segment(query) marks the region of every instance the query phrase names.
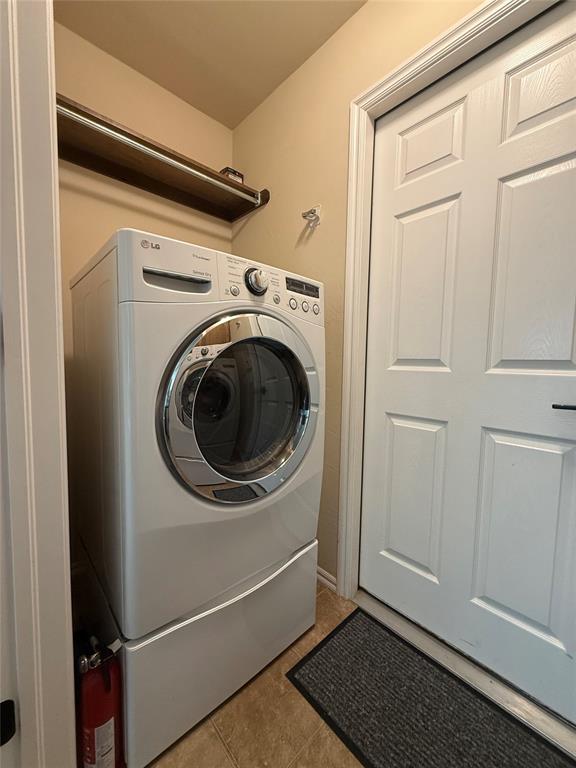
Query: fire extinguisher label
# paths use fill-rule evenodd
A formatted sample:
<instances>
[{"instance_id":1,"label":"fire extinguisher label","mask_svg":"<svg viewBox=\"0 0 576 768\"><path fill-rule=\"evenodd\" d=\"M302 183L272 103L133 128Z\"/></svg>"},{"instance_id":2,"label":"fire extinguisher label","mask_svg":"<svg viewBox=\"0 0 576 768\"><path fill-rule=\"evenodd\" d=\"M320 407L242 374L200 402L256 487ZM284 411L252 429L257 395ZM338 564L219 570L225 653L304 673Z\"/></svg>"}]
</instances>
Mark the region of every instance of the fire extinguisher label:
<instances>
[{"instance_id":1,"label":"fire extinguisher label","mask_svg":"<svg viewBox=\"0 0 576 768\"><path fill-rule=\"evenodd\" d=\"M107 721L107 722L91 731L85 731L84 736L85 741L84 748L84 768L115 768L114 716Z\"/></svg>"}]
</instances>

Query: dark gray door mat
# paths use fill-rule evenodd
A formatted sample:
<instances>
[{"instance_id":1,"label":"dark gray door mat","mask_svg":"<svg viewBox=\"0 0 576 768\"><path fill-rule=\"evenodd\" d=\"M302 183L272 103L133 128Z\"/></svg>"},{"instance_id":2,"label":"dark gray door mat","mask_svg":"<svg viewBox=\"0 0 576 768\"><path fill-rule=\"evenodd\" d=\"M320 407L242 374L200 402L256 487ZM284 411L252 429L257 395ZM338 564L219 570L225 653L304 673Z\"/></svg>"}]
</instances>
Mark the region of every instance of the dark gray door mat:
<instances>
[{"instance_id":1,"label":"dark gray door mat","mask_svg":"<svg viewBox=\"0 0 576 768\"><path fill-rule=\"evenodd\" d=\"M566 768L576 763L564 754L360 609L348 617L304 658L288 672L288 678L366 768Z\"/></svg>"}]
</instances>

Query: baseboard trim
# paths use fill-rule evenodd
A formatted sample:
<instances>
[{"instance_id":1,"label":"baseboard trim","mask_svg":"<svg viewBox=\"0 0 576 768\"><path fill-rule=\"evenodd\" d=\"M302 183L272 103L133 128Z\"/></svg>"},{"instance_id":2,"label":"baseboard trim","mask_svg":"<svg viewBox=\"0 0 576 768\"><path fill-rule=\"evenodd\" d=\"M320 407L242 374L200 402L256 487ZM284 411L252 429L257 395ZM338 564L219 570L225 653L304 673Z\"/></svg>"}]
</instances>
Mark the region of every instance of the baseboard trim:
<instances>
[{"instance_id":1,"label":"baseboard trim","mask_svg":"<svg viewBox=\"0 0 576 768\"><path fill-rule=\"evenodd\" d=\"M331 574L322 568L318 566L317 569L317 577L320 582L325 586L335 592L336 592L336 577Z\"/></svg>"}]
</instances>

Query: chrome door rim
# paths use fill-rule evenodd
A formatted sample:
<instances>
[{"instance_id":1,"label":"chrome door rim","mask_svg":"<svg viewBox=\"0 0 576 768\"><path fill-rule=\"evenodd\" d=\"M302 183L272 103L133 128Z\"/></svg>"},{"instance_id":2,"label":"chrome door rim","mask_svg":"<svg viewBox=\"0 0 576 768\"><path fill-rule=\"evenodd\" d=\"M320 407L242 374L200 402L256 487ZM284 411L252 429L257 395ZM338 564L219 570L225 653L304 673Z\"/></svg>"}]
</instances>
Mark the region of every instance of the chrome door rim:
<instances>
[{"instance_id":1,"label":"chrome door rim","mask_svg":"<svg viewBox=\"0 0 576 768\"><path fill-rule=\"evenodd\" d=\"M188 337L171 360L159 390L157 414L157 437L163 457L170 471L187 490L217 503L234 504L255 501L280 487L295 471L304 457L314 436L319 406L320 386L314 358L306 343L290 325L274 316L263 312L238 311L214 318ZM243 480L228 477L215 469L204 456L198 444L193 421L196 394L205 375L222 352L241 342L251 341L267 346L286 348L300 365L307 388L305 408L300 409L294 436L287 445L284 456L264 475ZM191 409L192 419L189 425L184 423L177 395L192 375L198 376ZM208 345L206 341L213 331L227 331L232 340L224 344Z\"/></svg>"}]
</instances>

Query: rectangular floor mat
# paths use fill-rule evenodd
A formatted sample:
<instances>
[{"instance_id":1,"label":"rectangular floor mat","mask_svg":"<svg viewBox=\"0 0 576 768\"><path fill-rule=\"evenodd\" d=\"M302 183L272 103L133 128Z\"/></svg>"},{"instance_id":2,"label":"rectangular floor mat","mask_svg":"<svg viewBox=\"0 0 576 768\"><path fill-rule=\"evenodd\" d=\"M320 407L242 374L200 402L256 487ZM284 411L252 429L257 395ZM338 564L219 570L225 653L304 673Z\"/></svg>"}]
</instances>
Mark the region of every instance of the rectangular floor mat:
<instances>
[{"instance_id":1,"label":"rectangular floor mat","mask_svg":"<svg viewBox=\"0 0 576 768\"><path fill-rule=\"evenodd\" d=\"M549 743L360 609L348 617L287 674L290 680L366 768L574 768L576 763Z\"/></svg>"}]
</instances>

